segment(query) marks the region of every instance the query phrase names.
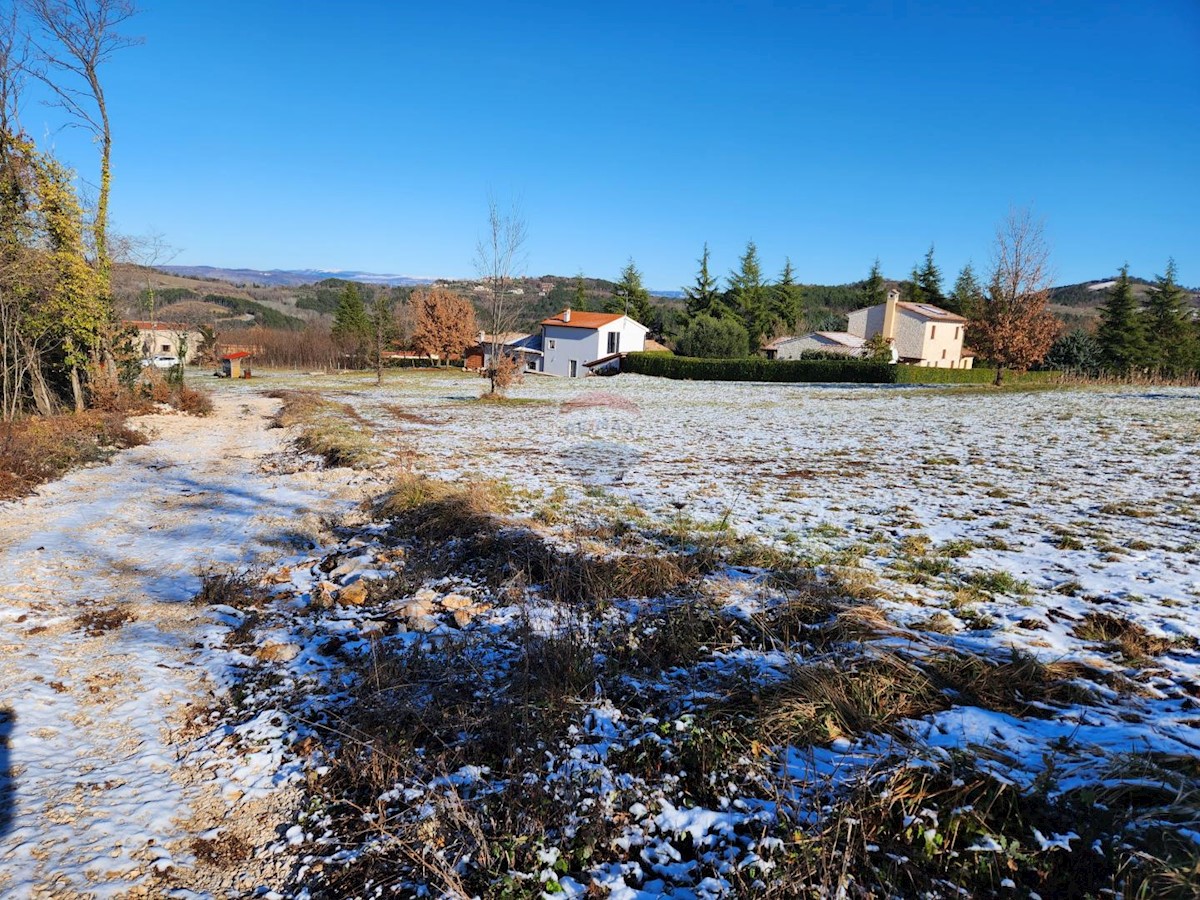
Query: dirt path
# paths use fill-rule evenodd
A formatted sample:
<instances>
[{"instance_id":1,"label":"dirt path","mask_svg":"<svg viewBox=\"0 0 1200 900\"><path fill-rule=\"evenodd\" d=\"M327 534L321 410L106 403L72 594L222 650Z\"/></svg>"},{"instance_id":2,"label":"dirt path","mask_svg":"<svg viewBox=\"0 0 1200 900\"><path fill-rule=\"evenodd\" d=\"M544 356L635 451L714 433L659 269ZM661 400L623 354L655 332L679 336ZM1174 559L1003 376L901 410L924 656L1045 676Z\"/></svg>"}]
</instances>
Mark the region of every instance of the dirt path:
<instances>
[{"instance_id":1,"label":"dirt path","mask_svg":"<svg viewBox=\"0 0 1200 900\"><path fill-rule=\"evenodd\" d=\"M265 427L278 402L256 397L217 397L214 416L204 419L158 414L137 421L156 438L146 446L121 453L107 465L79 471L20 502L0 506L0 895L7 897L104 897L160 893L162 883L188 884L187 819L197 817L196 803L222 796L191 773L182 777L179 751L170 738L182 708L212 691L216 666L200 649L200 635L214 623L208 613L186 602L196 592L203 567L238 565L316 531L319 515L342 509L355 488L330 473L290 472L279 464L287 434ZM209 808L202 818L218 821L231 811Z\"/></svg>"}]
</instances>

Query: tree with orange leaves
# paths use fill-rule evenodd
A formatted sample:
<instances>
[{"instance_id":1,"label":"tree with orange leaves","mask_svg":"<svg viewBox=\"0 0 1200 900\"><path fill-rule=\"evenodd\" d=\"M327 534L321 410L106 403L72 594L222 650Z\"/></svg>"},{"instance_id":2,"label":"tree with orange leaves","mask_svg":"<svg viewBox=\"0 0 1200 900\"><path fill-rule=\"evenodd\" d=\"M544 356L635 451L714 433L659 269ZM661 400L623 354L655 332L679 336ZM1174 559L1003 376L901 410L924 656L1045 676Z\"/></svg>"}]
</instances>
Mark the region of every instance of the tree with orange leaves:
<instances>
[{"instance_id":1,"label":"tree with orange leaves","mask_svg":"<svg viewBox=\"0 0 1200 900\"><path fill-rule=\"evenodd\" d=\"M417 292L412 299L414 322L413 345L420 353L438 357L444 362L460 354L477 340L477 323L475 310L470 302L444 288L436 286L428 290Z\"/></svg>"},{"instance_id":2,"label":"tree with orange leaves","mask_svg":"<svg viewBox=\"0 0 1200 900\"><path fill-rule=\"evenodd\" d=\"M997 367L995 384L1000 385L1005 367L1021 372L1042 361L1056 338L1060 326L1058 320L1046 309L1050 286L1049 250L1044 238L1041 222L1034 220L1028 210L1012 210L997 231L989 290L968 329L970 343Z\"/></svg>"}]
</instances>

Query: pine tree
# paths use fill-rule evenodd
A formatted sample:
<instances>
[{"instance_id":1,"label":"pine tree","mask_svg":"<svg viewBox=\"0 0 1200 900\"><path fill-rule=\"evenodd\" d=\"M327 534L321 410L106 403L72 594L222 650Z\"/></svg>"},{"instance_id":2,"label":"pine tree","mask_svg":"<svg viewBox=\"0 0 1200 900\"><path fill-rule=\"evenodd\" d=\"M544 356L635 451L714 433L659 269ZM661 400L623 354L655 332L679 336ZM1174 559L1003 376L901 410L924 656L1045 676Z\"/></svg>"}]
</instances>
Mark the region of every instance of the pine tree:
<instances>
[{"instance_id":1,"label":"pine tree","mask_svg":"<svg viewBox=\"0 0 1200 900\"><path fill-rule=\"evenodd\" d=\"M689 317L704 315L723 317L729 313L723 302L716 278L711 275L709 267L710 253L707 243L705 242L702 255L698 261L700 266L694 285L683 288Z\"/></svg>"},{"instance_id":2,"label":"pine tree","mask_svg":"<svg viewBox=\"0 0 1200 900\"><path fill-rule=\"evenodd\" d=\"M1103 359L1107 367L1120 374L1127 374L1131 370L1146 363L1146 349L1141 319L1128 275L1128 263L1122 267L1115 285L1109 289L1107 299L1100 311L1101 323L1097 333Z\"/></svg>"},{"instance_id":3,"label":"pine tree","mask_svg":"<svg viewBox=\"0 0 1200 900\"><path fill-rule=\"evenodd\" d=\"M370 329L370 354L376 373L376 383L381 385L384 365L384 355L396 334L394 307L395 295L391 287L381 285L374 293L368 317Z\"/></svg>"},{"instance_id":4,"label":"pine tree","mask_svg":"<svg viewBox=\"0 0 1200 900\"><path fill-rule=\"evenodd\" d=\"M335 312L332 330L332 337L346 352L359 356L363 354L372 331L370 318L366 310L361 290L358 284L349 281L342 292Z\"/></svg>"},{"instance_id":5,"label":"pine tree","mask_svg":"<svg viewBox=\"0 0 1200 900\"><path fill-rule=\"evenodd\" d=\"M772 317L786 328L788 333L795 333L804 319L804 305L803 288L796 282L794 272L789 257L785 257L785 265L777 281L771 288L772 306Z\"/></svg>"},{"instance_id":6,"label":"pine tree","mask_svg":"<svg viewBox=\"0 0 1200 900\"><path fill-rule=\"evenodd\" d=\"M934 245L931 245L925 256L924 262L919 270L914 268L915 281L924 302L940 306L945 302L942 292L942 275L940 270L934 262Z\"/></svg>"},{"instance_id":7,"label":"pine tree","mask_svg":"<svg viewBox=\"0 0 1200 900\"><path fill-rule=\"evenodd\" d=\"M584 276L581 271L576 277L572 301L572 308L578 311L588 311L589 303Z\"/></svg>"},{"instance_id":8,"label":"pine tree","mask_svg":"<svg viewBox=\"0 0 1200 900\"><path fill-rule=\"evenodd\" d=\"M650 326L653 313L648 292L642 284L642 274L637 268L631 257L627 264L622 270L619 281L615 284L613 295L609 303L609 311L624 314L644 325Z\"/></svg>"},{"instance_id":9,"label":"pine tree","mask_svg":"<svg viewBox=\"0 0 1200 900\"><path fill-rule=\"evenodd\" d=\"M972 265L969 261L961 271L956 281L952 293L943 301L944 309L970 318L974 318L984 300L983 291L974 272Z\"/></svg>"},{"instance_id":10,"label":"pine tree","mask_svg":"<svg viewBox=\"0 0 1200 900\"><path fill-rule=\"evenodd\" d=\"M909 280L902 285L902 292L906 301L916 303L926 302L928 298L926 296L920 282L920 272L917 266L914 265L910 274Z\"/></svg>"},{"instance_id":11,"label":"pine tree","mask_svg":"<svg viewBox=\"0 0 1200 900\"><path fill-rule=\"evenodd\" d=\"M1176 283L1177 271L1174 259L1169 259L1165 275L1156 277L1154 286L1149 290L1147 302L1142 314L1143 331L1146 337L1146 362L1160 372L1170 375L1178 375L1190 370L1195 365L1196 341L1194 330L1184 307L1186 292Z\"/></svg>"},{"instance_id":12,"label":"pine tree","mask_svg":"<svg viewBox=\"0 0 1200 900\"><path fill-rule=\"evenodd\" d=\"M733 307L750 337L750 347L758 349L762 338L770 329L771 323L767 292L755 243L752 239L747 244L744 254L740 257L738 270L730 273L728 296Z\"/></svg>"},{"instance_id":13,"label":"pine tree","mask_svg":"<svg viewBox=\"0 0 1200 900\"><path fill-rule=\"evenodd\" d=\"M881 304L886 301L886 286L881 272L880 261L878 256L874 262L862 289L863 305L870 306Z\"/></svg>"}]
</instances>

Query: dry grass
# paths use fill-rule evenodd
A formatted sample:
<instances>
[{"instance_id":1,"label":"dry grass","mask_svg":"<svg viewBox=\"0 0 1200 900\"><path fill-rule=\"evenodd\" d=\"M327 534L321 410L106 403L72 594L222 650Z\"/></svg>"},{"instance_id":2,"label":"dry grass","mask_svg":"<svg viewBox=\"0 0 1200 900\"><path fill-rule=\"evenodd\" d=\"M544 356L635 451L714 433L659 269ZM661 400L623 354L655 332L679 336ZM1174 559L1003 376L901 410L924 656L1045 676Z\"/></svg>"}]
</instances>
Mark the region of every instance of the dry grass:
<instances>
[{"instance_id":1,"label":"dry grass","mask_svg":"<svg viewBox=\"0 0 1200 900\"><path fill-rule=\"evenodd\" d=\"M104 608L102 609L91 609L75 616L75 626L91 637L96 637L117 629L129 621L133 621L136 617L126 608Z\"/></svg>"},{"instance_id":2,"label":"dry grass","mask_svg":"<svg viewBox=\"0 0 1200 900\"><path fill-rule=\"evenodd\" d=\"M72 469L90 463L102 461L118 450L145 444L148 440L143 433L127 427L124 413L90 412L43 417L33 416L11 423L0 423L0 499L14 499L30 492L40 484L56 479Z\"/></svg>"},{"instance_id":3,"label":"dry grass","mask_svg":"<svg viewBox=\"0 0 1200 900\"><path fill-rule=\"evenodd\" d=\"M269 391L267 396L283 400L283 405L273 420L274 427L296 428L295 444L301 451L321 457L327 465L366 469L380 460L380 452L374 444L371 426L348 405L328 400L310 391Z\"/></svg>"},{"instance_id":4,"label":"dry grass","mask_svg":"<svg viewBox=\"0 0 1200 900\"><path fill-rule=\"evenodd\" d=\"M1083 640L1111 643L1126 659L1136 662L1149 660L1172 649L1173 643L1170 639L1152 636L1145 628L1133 621L1114 615L1097 612L1089 612L1082 621L1072 629L1072 633Z\"/></svg>"},{"instance_id":5,"label":"dry grass","mask_svg":"<svg viewBox=\"0 0 1200 900\"><path fill-rule=\"evenodd\" d=\"M923 716L949 706L948 702L938 691L932 679L909 660L894 654L884 653L840 664L820 663L797 667L785 682L764 699L764 712L760 721L761 733L769 742L782 745L805 746L868 733L881 733L899 719Z\"/></svg>"}]
</instances>

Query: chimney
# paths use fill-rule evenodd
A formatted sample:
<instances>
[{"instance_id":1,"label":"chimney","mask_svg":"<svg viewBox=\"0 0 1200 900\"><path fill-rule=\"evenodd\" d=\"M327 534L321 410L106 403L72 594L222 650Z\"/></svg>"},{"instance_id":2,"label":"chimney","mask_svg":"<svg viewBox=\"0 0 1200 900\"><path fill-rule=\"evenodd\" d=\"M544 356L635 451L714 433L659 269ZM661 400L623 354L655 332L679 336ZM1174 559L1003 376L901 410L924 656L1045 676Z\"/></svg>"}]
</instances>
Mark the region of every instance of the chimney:
<instances>
[{"instance_id":1,"label":"chimney","mask_svg":"<svg viewBox=\"0 0 1200 900\"><path fill-rule=\"evenodd\" d=\"M885 339L889 341L894 341L895 337L895 323L897 312L897 305L899 298L899 291L893 288L887 292L882 330L882 334Z\"/></svg>"},{"instance_id":2,"label":"chimney","mask_svg":"<svg viewBox=\"0 0 1200 900\"><path fill-rule=\"evenodd\" d=\"M478 341L481 346L485 343L486 336L484 331L480 330L478 333Z\"/></svg>"},{"instance_id":3,"label":"chimney","mask_svg":"<svg viewBox=\"0 0 1200 900\"><path fill-rule=\"evenodd\" d=\"M571 310L568 306L564 311L562 315L562 319L564 323L569 323L571 319Z\"/></svg>"}]
</instances>

